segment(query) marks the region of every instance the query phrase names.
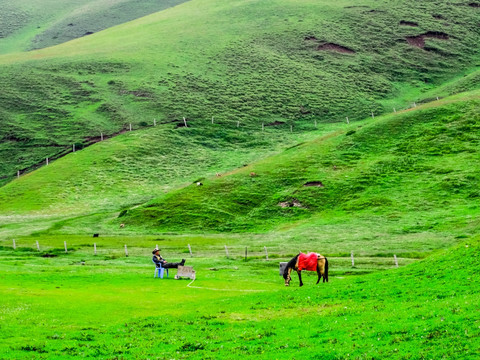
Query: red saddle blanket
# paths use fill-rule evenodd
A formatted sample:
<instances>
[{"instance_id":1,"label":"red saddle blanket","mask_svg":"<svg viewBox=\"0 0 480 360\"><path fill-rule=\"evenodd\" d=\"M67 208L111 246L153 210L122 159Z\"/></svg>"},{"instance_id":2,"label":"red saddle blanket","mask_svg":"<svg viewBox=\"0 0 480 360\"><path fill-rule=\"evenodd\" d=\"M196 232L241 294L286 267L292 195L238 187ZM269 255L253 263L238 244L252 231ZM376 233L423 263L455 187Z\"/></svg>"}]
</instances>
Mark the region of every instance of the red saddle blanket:
<instances>
[{"instance_id":1,"label":"red saddle blanket","mask_svg":"<svg viewBox=\"0 0 480 360\"><path fill-rule=\"evenodd\" d=\"M298 259L298 270L316 271L317 267L318 254L314 253L307 253L309 254L300 253Z\"/></svg>"}]
</instances>

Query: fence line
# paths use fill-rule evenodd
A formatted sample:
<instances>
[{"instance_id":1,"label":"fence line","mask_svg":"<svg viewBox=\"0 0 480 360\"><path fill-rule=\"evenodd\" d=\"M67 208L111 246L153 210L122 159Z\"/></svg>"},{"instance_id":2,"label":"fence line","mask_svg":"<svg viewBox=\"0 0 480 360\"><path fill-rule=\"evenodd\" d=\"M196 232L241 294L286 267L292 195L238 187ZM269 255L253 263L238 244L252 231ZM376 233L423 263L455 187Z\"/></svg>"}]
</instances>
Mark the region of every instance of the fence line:
<instances>
[{"instance_id":1,"label":"fence line","mask_svg":"<svg viewBox=\"0 0 480 360\"><path fill-rule=\"evenodd\" d=\"M63 157L71 153L77 152L94 144L99 141L104 141L105 138L112 138L126 132L130 132L135 130L132 123L128 123L128 127L123 126L123 130L107 135L100 131L100 136L96 137L88 137L78 141L80 143L74 143L71 145L65 145L65 148L60 152L48 157L42 161L22 169L17 170L15 177L20 178L20 176L41 167L45 161L47 166L52 161ZM290 132L293 132L295 126L287 122L280 124L274 124L275 122L268 124L262 123L254 127L251 125L243 125L240 127L240 120L233 120L231 121L215 121L215 125L223 125L236 124L236 128L244 130L255 131L259 131L263 132L265 128L271 126L276 128L280 125L290 126ZM164 125L173 123L182 124L182 121L177 120L161 122L157 122L156 118L153 119L153 124L142 125L137 129L141 129L158 126L156 125L158 124ZM406 110L417 107L417 102L412 102L414 103L405 108L399 110ZM189 119L183 116L183 127L188 127L187 123ZM317 128L317 120L313 118L313 125L316 130ZM350 120L348 116L346 118L346 124L350 124ZM375 118L373 110L371 112L370 117ZM76 148L76 144L82 145L81 149ZM397 113L397 109L394 107L392 112ZM214 116L212 116L211 123L214 124ZM7 175L0 178L9 178ZM436 97L437 102L440 97ZM389 113L385 113L381 115L386 115ZM329 123L332 121L328 121L325 123ZM302 126L304 122L302 121ZM145 122L140 122L141 124Z\"/></svg>"},{"instance_id":2,"label":"fence line","mask_svg":"<svg viewBox=\"0 0 480 360\"><path fill-rule=\"evenodd\" d=\"M299 253L298 249L286 249L282 247L254 245L248 246L238 245L223 246L211 246L195 247L196 258L223 258L240 261L262 260L271 262L273 260L288 260ZM110 247L106 248L94 242L90 247L85 244L79 245L68 246L67 241L63 241L64 248L60 249L42 244L42 252L49 256L54 250L59 256L63 252L68 255L78 253L84 255L96 255L113 256L113 258L126 257L149 257L151 254L150 248L143 246L124 245L117 248ZM374 255L363 254L360 256L351 251L351 253L335 254L322 254L330 259L334 259L337 264L341 263L343 267L355 269L360 269L364 264L377 265L386 265L397 268L399 267L399 259L405 264L417 260L413 258L398 258L396 254L391 255L385 254L380 256L376 254ZM162 247L162 256L168 259L181 259L188 253L193 257L192 249L190 243L186 246ZM40 253L40 244L38 240L27 247ZM12 250L17 251L26 247L19 248L19 242L12 239ZM308 252L306 249L301 252Z\"/></svg>"}]
</instances>

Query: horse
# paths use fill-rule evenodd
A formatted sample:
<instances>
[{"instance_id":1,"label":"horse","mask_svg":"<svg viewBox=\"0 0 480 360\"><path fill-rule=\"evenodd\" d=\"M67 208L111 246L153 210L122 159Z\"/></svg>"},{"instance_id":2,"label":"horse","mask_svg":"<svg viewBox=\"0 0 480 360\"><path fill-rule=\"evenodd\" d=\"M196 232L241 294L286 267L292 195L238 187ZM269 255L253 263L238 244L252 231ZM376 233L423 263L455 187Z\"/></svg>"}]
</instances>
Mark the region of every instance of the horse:
<instances>
[{"instance_id":1,"label":"horse","mask_svg":"<svg viewBox=\"0 0 480 360\"><path fill-rule=\"evenodd\" d=\"M290 275L293 270L297 271L299 278L300 284L300 288L303 284L301 274L301 270L298 269L300 253L297 255L288 262L285 268L283 276L285 280L285 286L289 286L291 279ZM328 282L328 261L326 257L319 254L315 254L317 255L316 266L316 271L318 275L318 279L316 283L317 284L319 283L322 276L323 276L323 282Z\"/></svg>"}]
</instances>

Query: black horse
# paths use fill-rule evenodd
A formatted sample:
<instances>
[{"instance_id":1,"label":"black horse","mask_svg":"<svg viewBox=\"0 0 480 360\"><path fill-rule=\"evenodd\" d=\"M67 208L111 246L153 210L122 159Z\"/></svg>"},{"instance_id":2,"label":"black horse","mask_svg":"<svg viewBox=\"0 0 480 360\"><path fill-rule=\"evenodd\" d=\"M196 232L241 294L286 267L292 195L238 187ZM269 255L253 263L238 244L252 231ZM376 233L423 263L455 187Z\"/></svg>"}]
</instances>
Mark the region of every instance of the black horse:
<instances>
[{"instance_id":1,"label":"black horse","mask_svg":"<svg viewBox=\"0 0 480 360\"><path fill-rule=\"evenodd\" d=\"M291 275L290 275L293 270L297 271L299 278L300 284L300 288L303 284L301 274L301 270L298 270L298 262L300 254L298 254L288 262L285 268L283 276L285 280L285 286L289 286L291 279ZM327 258L317 253L317 259L316 270L318 275L318 279L316 283L317 284L319 283L322 276L323 276L323 282L328 282L328 262Z\"/></svg>"}]
</instances>

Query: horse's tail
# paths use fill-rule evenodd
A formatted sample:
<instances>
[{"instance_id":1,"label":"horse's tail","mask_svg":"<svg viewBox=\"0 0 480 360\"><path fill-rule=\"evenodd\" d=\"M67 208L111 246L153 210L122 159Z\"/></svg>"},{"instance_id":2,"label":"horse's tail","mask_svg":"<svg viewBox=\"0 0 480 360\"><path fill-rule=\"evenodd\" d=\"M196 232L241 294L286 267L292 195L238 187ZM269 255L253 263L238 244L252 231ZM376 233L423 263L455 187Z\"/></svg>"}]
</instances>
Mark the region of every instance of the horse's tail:
<instances>
[{"instance_id":1,"label":"horse's tail","mask_svg":"<svg viewBox=\"0 0 480 360\"><path fill-rule=\"evenodd\" d=\"M325 256L325 271L323 276L324 280L324 281L328 282L328 260Z\"/></svg>"}]
</instances>

